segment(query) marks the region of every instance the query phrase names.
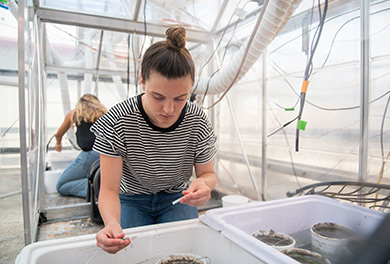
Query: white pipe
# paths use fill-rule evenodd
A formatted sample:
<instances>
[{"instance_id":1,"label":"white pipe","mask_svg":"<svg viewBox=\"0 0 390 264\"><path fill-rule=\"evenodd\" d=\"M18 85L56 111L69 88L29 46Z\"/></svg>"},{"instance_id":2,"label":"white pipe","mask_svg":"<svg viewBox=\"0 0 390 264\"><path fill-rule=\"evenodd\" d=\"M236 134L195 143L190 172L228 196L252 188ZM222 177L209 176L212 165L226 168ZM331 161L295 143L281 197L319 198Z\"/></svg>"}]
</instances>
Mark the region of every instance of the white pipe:
<instances>
[{"instance_id":1,"label":"white pipe","mask_svg":"<svg viewBox=\"0 0 390 264\"><path fill-rule=\"evenodd\" d=\"M261 199L260 193L256 182L254 174L252 171L249 161L248 156L245 149L242 139L238 124L232 107L229 98L229 96L226 97L229 110L231 115L235 130L236 130L237 136L239 143L245 162L247 166L250 178L256 194L257 200L260 201Z\"/></svg>"},{"instance_id":2,"label":"white pipe","mask_svg":"<svg viewBox=\"0 0 390 264\"><path fill-rule=\"evenodd\" d=\"M117 65L116 60L114 54L114 46L116 46L116 44L120 42L124 35L120 34L116 34L115 38L110 40L110 37L106 33L103 37L105 42L104 49L105 49L108 62L110 70L117 71L120 69ZM124 101L122 100L126 99L126 94L124 86L121 79L120 75L113 74L112 76L114 84L116 88L120 98L119 102L120 101ZM112 38L112 34L110 34L111 36Z\"/></svg>"},{"instance_id":3,"label":"white pipe","mask_svg":"<svg viewBox=\"0 0 390 264\"><path fill-rule=\"evenodd\" d=\"M133 34L133 40L132 44L133 46L132 51L129 51L134 53L134 59L135 61L133 62L134 66L134 71L133 69L134 75L134 83L135 89L134 94L140 93L139 92L140 88L138 87L139 83L140 65L140 61L142 50L142 41L143 41L139 35Z\"/></svg>"},{"instance_id":4,"label":"white pipe","mask_svg":"<svg viewBox=\"0 0 390 264\"><path fill-rule=\"evenodd\" d=\"M60 89L63 108L64 115L65 115L69 112L71 108L70 103L70 97L68 88L67 77L66 72L58 72L58 77ZM46 54L49 62L50 61L51 61L53 65L60 66L64 65L64 63L61 57L55 50L51 48L48 38L46 38Z\"/></svg>"},{"instance_id":5,"label":"white pipe","mask_svg":"<svg viewBox=\"0 0 390 264\"><path fill-rule=\"evenodd\" d=\"M253 65L261 56L266 48L280 31L287 22L296 8L302 0L271 0L268 4L263 17L253 39L252 43L248 43L249 39L233 57L231 61L209 80L209 77L204 77L194 82L197 83L196 94L203 94L207 88L207 84L209 83L209 87L208 94L218 94L223 92L231 86L233 82L238 82L249 70ZM240 65L244 56L247 45L250 45L245 61L240 70ZM236 79L235 77L239 69L240 71Z\"/></svg>"},{"instance_id":6,"label":"white pipe","mask_svg":"<svg viewBox=\"0 0 390 264\"><path fill-rule=\"evenodd\" d=\"M71 109L70 97L67 77L67 72L59 72L57 73L59 84L60 91L61 95L64 117ZM48 38L46 36L46 54L49 61L51 60L53 64L57 66L61 66L65 64L63 60L59 54L55 50L51 48ZM77 143L74 130L70 129L69 129L66 134L69 140L77 147Z\"/></svg>"},{"instance_id":7,"label":"white pipe","mask_svg":"<svg viewBox=\"0 0 390 264\"><path fill-rule=\"evenodd\" d=\"M15 2L14 0L10 0L8 3L8 6L11 13L14 17L17 21L18 19L18 6Z\"/></svg>"},{"instance_id":8,"label":"white pipe","mask_svg":"<svg viewBox=\"0 0 390 264\"><path fill-rule=\"evenodd\" d=\"M97 32L97 30L93 29L91 29L87 31L84 40L85 45L86 43L86 47L84 48L85 52L84 59L85 57L85 68L88 69L93 69L94 65L93 64L94 60L93 58L92 41ZM87 93L91 93L91 89L93 78L93 74L91 73L85 73L84 76L84 87L83 94Z\"/></svg>"}]
</instances>

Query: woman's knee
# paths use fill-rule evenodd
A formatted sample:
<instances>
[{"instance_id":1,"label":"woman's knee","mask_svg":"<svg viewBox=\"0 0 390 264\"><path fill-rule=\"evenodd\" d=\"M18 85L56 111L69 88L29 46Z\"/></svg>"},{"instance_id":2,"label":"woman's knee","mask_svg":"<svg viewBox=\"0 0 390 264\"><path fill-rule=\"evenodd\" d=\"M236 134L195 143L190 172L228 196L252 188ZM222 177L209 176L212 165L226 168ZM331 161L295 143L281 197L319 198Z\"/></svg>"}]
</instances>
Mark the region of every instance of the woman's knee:
<instances>
[{"instance_id":1,"label":"woman's knee","mask_svg":"<svg viewBox=\"0 0 390 264\"><path fill-rule=\"evenodd\" d=\"M56 186L57 192L61 195L66 195L68 194L64 191L63 184L58 184L58 182Z\"/></svg>"}]
</instances>

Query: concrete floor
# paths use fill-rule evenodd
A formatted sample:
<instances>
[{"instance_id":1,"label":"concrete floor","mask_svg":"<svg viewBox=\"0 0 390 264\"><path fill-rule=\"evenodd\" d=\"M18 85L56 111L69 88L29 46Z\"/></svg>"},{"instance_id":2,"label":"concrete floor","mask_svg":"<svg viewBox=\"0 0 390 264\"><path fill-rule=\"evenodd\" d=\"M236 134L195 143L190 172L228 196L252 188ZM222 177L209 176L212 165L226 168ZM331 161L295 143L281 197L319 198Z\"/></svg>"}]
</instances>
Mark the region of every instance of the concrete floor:
<instances>
[{"instance_id":1,"label":"concrete floor","mask_svg":"<svg viewBox=\"0 0 390 264\"><path fill-rule=\"evenodd\" d=\"M2 197L0 200L0 209L1 213L0 222L0 263L5 264L14 263L17 255L24 246L24 236L22 202L22 195L18 192L20 189L20 170L16 169L11 169L3 170L0 178L1 193ZM4 196L7 194L13 194L8 196Z\"/></svg>"},{"instance_id":2,"label":"concrete floor","mask_svg":"<svg viewBox=\"0 0 390 264\"><path fill-rule=\"evenodd\" d=\"M10 165L8 162L4 162L1 167L0 172L0 210L1 214L0 221L0 264L7 264L14 263L18 254L25 246L22 202L20 169L14 164ZM94 223L89 219L76 219L71 221L42 224L39 229L38 241L95 233L102 228L102 225L98 225ZM85 199L75 198L65 199L56 194L49 194L50 201L56 200L62 202L66 200L71 203L76 203Z\"/></svg>"}]
</instances>

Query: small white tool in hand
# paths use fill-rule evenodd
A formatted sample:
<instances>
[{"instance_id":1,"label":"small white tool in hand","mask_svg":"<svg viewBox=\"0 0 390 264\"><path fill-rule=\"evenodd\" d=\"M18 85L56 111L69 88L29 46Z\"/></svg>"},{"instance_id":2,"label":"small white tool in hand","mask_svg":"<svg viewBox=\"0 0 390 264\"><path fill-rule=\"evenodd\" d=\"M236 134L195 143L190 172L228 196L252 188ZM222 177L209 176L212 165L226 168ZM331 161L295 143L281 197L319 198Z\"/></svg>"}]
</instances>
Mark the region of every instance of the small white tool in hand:
<instances>
[{"instance_id":1,"label":"small white tool in hand","mask_svg":"<svg viewBox=\"0 0 390 264\"><path fill-rule=\"evenodd\" d=\"M180 199L184 197L185 196L181 197L172 202L172 205L174 205L180 202ZM185 195L187 195L191 193L193 192L191 192L187 194Z\"/></svg>"},{"instance_id":2,"label":"small white tool in hand","mask_svg":"<svg viewBox=\"0 0 390 264\"><path fill-rule=\"evenodd\" d=\"M181 197L172 202L172 205L174 205L180 202L180 199L183 197Z\"/></svg>"}]
</instances>

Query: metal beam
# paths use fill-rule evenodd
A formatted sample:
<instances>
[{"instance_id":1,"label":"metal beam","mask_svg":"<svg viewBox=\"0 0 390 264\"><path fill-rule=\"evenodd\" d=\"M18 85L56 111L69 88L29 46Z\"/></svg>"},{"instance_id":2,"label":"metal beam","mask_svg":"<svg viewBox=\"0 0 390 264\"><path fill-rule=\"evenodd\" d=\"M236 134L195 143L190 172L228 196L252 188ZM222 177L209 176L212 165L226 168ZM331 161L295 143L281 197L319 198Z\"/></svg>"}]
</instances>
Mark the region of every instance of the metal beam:
<instances>
[{"instance_id":1,"label":"metal beam","mask_svg":"<svg viewBox=\"0 0 390 264\"><path fill-rule=\"evenodd\" d=\"M87 218L91 216L91 204L89 203L79 203L81 204L66 205L47 208L45 208L43 212L48 221L57 221L66 219L83 218Z\"/></svg>"},{"instance_id":2,"label":"metal beam","mask_svg":"<svg viewBox=\"0 0 390 264\"><path fill-rule=\"evenodd\" d=\"M369 2L365 0L361 0L360 20L361 30L361 61L360 86L361 90L360 95L360 133L359 156L359 169L358 180L362 182L367 181L368 159L368 149L369 117L370 85L370 59L369 38L370 6Z\"/></svg>"},{"instance_id":3,"label":"metal beam","mask_svg":"<svg viewBox=\"0 0 390 264\"><path fill-rule=\"evenodd\" d=\"M9 86L11 86L18 87L18 83L16 82L12 82L0 80L0 85Z\"/></svg>"},{"instance_id":4,"label":"metal beam","mask_svg":"<svg viewBox=\"0 0 390 264\"><path fill-rule=\"evenodd\" d=\"M27 131L26 124L26 102L25 83L26 79L25 58L25 27L26 19L25 14L26 0L22 0L18 2L18 74L19 96L19 113L20 147L21 178L22 192L23 216L25 245L32 244L32 239L30 213L29 189L27 155L27 142L26 135Z\"/></svg>"},{"instance_id":5,"label":"metal beam","mask_svg":"<svg viewBox=\"0 0 390 264\"><path fill-rule=\"evenodd\" d=\"M137 0L136 6L135 9L134 16L133 20L136 21L137 21L139 16L141 4L141 0Z\"/></svg>"},{"instance_id":6,"label":"metal beam","mask_svg":"<svg viewBox=\"0 0 390 264\"><path fill-rule=\"evenodd\" d=\"M213 25L211 29L211 32L214 32L217 28L220 21L224 12L225 12L226 7L229 1L230 0L224 0L224 1L221 6L221 8L220 8L216 18Z\"/></svg>"},{"instance_id":7,"label":"metal beam","mask_svg":"<svg viewBox=\"0 0 390 264\"><path fill-rule=\"evenodd\" d=\"M261 177L261 197L264 202L266 199L266 192L265 192L267 185L267 130L266 122L267 112L266 102L267 100L267 51L266 49L263 53L262 58L262 98L261 102L262 108L262 119L261 117L262 123L262 153L261 160L262 158Z\"/></svg>"},{"instance_id":8,"label":"metal beam","mask_svg":"<svg viewBox=\"0 0 390 264\"><path fill-rule=\"evenodd\" d=\"M85 14L39 7L36 11L37 16L40 18L41 22L62 24L90 28L120 32L131 34L135 34L144 35L144 23L130 20L101 16L90 14ZM207 43L212 37L211 33L203 31L194 30L190 29L186 29L187 33L186 40L196 42ZM168 26L164 25L159 25L148 23L146 35L163 38L166 38L165 32Z\"/></svg>"},{"instance_id":9,"label":"metal beam","mask_svg":"<svg viewBox=\"0 0 390 264\"><path fill-rule=\"evenodd\" d=\"M79 67L63 66L65 65L59 66L50 64L45 67L45 69L49 72L59 72L80 73L84 74L86 73L95 74L96 72L96 68L83 68ZM98 70L100 75L109 75L107 76L115 75L120 75L124 77L126 77L127 73L127 71L123 70L114 70L104 69L100 69Z\"/></svg>"}]
</instances>

